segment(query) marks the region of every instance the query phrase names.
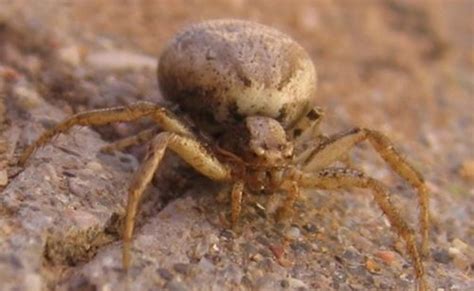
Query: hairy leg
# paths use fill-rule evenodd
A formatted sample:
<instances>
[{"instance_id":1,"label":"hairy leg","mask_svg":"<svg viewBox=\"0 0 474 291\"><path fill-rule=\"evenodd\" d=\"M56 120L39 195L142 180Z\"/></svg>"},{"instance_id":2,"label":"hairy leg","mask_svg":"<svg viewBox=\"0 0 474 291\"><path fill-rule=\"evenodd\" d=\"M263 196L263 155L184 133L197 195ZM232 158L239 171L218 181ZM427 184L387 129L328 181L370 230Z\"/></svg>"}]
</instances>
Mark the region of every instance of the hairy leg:
<instances>
[{"instance_id":1,"label":"hairy leg","mask_svg":"<svg viewBox=\"0 0 474 291\"><path fill-rule=\"evenodd\" d=\"M144 130L135 135L124 138L114 142L101 148L101 152L108 153L112 153L115 151L120 151L126 148L136 145L143 144L151 140L159 132L159 128L155 127L148 129Z\"/></svg>"},{"instance_id":2,"label":"hairy leg","mask_svg":"<svg viewBox=\"0 0 474 291\"><path fill-rule=\"evenodd\" d=\"M292 217L294 211L294 205L296 201L300 195L300 190L297 182L295 181L290 181L283 184L282 187L283 190L286 190L287 194L286 198L283 202L283 204L278 210L277 215L277 219L280 221Z\"/></svg>"},{"instance_id":3,"label":"hairy leg","mask_svg":"<svg viewBox=\"0 0 474 291\"><path fill-rule=\"evenodd\" d=\"M32 153L38 148L49 142L55 136L62 133L65 133L74 126L103 125L115 122L126 122L133 121L146 116L150 117L158 123L164 130L179 133L179 134L192 136L191 132L176 116L166 109L153 103L145 102L139 102L126 106L122 106L104 109L94 110L78 113L58 124L53 128L46 131L33 143L26 148L19 160L19 164L23 165Z\"/></svg>"},{"instance_id":4,"label":"hairy leg","mask_svg":"<svg viewBox=\"0 0 474 291\"><path fill-rule=\"evenodd\" d=\"M241 181L237 181L233 186L231 194L231 219L232 227L236 227L241 212L242 206L242 198L244 187L244 183Z\"/></svg>"},{"instance_id":5,"label":"hairy leg","mask_svg":"<svg viewBox=\"0 0 474 291\"><path fill-rule=\"evenodd\" d=\"M424 277L424 266L419 252L417 246L415 236L413 231L401 216L396 208L392 203L386 187L380 182L372 178L365 176L362 172L347 168L326 168L314 174L304 173L297 178L301 185L307 187L312 187L320 189L334 189L354 187L369 189L372 191L374 199L388 219L393 229L404 239L408 253L412 259L416 275L418 282L419 290L426 290L427 286Z\"/></svg>"},{"instance_id":6,"label":"hairy leg","mask_svg":"<svg viewBox=\"0 0 474 291\"><path fill-rule=\"evenodd\" d=\"M357 144L363 141L368 140L373 147L378 153L396 173L407 181L411 186L417 190L418 197L420 208L419 222L422 235L422 242L421 247L422 253L426 255L428 252L429 228L429 195L423 177L395 148L392 142L383 134L374 130L357 128L347 132L335 135L330 137L313 151L303 162L303 167L304 171L313 171L324 168L343 157Z\"/></svg>"},{"instance_id":7,"label":"hairy leg","mask_svg":"<svg viewBox=\"0 0 474 291\"><path fill-rule=\"evenodd\" d=\"M164 132L157 135L153 140L150 147L149 152L138 172L134 176L129 190L123 238L124 242L123 253L123 266L127 270L130 264L130 254L131 242L138 206L142 195L146 187L151 180L163 156L165 151L168 147L199 172L213 180L224 181L230 180L230 171L228 167L220 162L210 153L205 148L200 142L191 137L183 136L174 133Z\"/></svg>"}]
</instances>

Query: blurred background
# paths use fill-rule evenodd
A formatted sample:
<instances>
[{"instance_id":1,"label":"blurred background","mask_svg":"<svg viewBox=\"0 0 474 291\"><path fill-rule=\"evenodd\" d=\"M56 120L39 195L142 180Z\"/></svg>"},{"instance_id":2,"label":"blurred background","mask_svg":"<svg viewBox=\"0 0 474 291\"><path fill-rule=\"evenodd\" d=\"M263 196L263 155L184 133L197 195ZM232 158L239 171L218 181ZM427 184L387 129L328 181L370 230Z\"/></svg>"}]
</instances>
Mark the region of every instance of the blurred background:
<instances>
[{"instance_id":1,"label":"blurred background","mask_svg":"<svg viewBox=\"0 0 474 291\"><path fill-rule=\"evenodd\" d=\"M38 1L18 0L14 1L0 0L0 61L26 75L37 84L44 98L69 113L91 108L115 105L141 99L160 101L154 74L155 59L164 45L179 29L193 22L215 18L233 18L248 19L272 26L287 33L309 51L318 72L317 104L326 109L325 130L330 133L356 126L373 128L386 132L426 178L432 197L432 213L434 224L433 249L444 253L456 238L473 247L474 237L474 0L435 1L389 0L318 1L262 0L164 0L158 1L136 0L83 0L79 1L47 0ZM414 196L385 166L367 145L355 151L354 158L367 172L400 190L396 202L408 207L410 221L416 221ZM126 57L133 66L145 68L146 74L129 74L126 70L116 69L106 59L115 52L134 52ZM473 262L471 257L457 264L458 271L468 277L472 275ZM128 135L133 129L119 127L101 133L107 138L117 135ZM110 82L111 74L117 78Z\"/></svg>"}]
</instances>

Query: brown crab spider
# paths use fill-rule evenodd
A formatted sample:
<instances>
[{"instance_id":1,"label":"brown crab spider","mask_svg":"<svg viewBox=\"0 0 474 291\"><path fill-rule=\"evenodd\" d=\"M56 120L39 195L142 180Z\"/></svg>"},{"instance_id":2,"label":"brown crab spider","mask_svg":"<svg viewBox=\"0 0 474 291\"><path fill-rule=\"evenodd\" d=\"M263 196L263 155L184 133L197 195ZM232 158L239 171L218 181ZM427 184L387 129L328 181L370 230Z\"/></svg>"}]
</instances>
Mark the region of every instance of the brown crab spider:
<instances>
[{"instance_id":1,"label":"brown crab spider","mask_svg":"<svg viewBox=\"0 0 474 291\"><path fill-rule=\"evenodd\" d=\"M316 89L316 71L305 50L285 34L263 25L237 20L218 20L200 23L189 27L177 35L164 50L159 60L158 79L164 98L177 103L201 133L194 132L189 124L169 110L156 104L143 102L113 108L77 113L44 133L24 151L19 163L24 164L35 150L51 141L54 136L65 133L75 125L88 126L132 121L145 117L151 118L162 131L152 128L107 146L102 150L109 152L142 143L149 143L149 150L139 170L134 176L129 188L123 239L123 264L126 269L130 266L131 243L135 220L142 194L151 180L167 148L174 152L201 174L213 180L231 185L231 223L236 225L242 208L242 194L257 193L263 189L268 192L284 192L288 194L279 212L288 217L302 188L313 188L329 190L356 187L370 190L376 202L388 219L394 231L402 237L414 266L419 290L426 290L422 257L418 248L414 232L405 221L391 201L388 189L380 182L351 167L334 167L335 162L345 160L351 148L367 140L390 168L416 189L420 207L421 251L426 252L428 247L429 213L429 197L423 178L400 154L389 139L379 131L363 128L355 128L347 132L327 137L318 132L323 113L318 107L312 108L312 98Z\"/></svg>"}]
</instances>

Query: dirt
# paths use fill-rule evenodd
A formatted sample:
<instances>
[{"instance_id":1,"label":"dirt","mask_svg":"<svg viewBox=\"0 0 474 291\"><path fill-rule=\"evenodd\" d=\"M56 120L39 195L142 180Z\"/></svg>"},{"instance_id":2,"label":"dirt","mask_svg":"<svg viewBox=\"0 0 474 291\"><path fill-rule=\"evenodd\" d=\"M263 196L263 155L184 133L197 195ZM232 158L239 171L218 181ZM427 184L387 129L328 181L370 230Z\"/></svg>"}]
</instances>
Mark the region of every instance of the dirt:
<instances>
[{"instance_id":1,"label":"dirt","mask_svg":"<svg viewBox=\"0 0 474 291\"><path fill-rule=\"evenodd\" d=\"M133 266L128 275L121 269L120 230L128 184L143 154L143 147L113 156L100 153L100 148L108 142L129 135L151 124L147 120L130 125L118 124L94 129L82 128L73 130L37 152L23 169L15 165L16 156L43 131L68 115L83 110L119 105L141 100L164 103L157 88L155 58L168 39L184 25L204 19L227 17L249 19L273 26L289 34L309 51L318 71L318 93L315 100L327 111L323 129L330 134L359 125L384 131L423 174L430 190L432 221L430 255L424 260L429 284L433 290L474 290L474 191L473 176L474 146L474 26L471 21L474 5L473 1L245 1L123 1L87 0L70 2L57 0L33 1L0 1L0 290L76 290L117 289L226 290L245 289L268 290L319 290L414 289L414 274L403 244L396 236L368 192L355 190L335 192L307 191L298 203L291 223L277 223L264 197L249 197L238 229L234 232L227 228L228 203L219 186L182 167L171 156L162 168L147 193L134 241ZM394 201L413 226L417 227L417 201L413 191L391 172L367 143L356 149L352 156L358 167L391 187Z\"/></svg>"}]
</instances>

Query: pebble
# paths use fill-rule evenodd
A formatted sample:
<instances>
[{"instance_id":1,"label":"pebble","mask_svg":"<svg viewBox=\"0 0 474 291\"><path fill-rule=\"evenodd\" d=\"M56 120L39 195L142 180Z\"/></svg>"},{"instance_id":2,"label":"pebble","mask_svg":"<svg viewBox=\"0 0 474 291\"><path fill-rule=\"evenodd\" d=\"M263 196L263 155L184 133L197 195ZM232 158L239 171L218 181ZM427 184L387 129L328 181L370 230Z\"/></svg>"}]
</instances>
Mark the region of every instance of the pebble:
<instances>
[{"instance_id":1,"label":"pebble","mask_svg":"<svg viewBox=\"0 0 474 291\"><path fill-rule=\"evenodd\" d=\"M222 271L220 276L226 281L231 282L235 284L239 284L241 282L244 275L242 269L238 266L234 264L230 264L223 270Z\"/></svg>"},{"instance_id":2,"label":"pebble","mask_svg":"<svg viewBox=\"0 0 474 291\"><path fill-rule=\"evenodd\" d=\"M454 266L459 269L462 270L466 270L468 269L470 265L470 261L468 257L459 249L455 247L448 247L448 252L453 261Z\"/></svg>"},{"instance_id":3,"label":"pebble","mask_svg":"<svg viewBox=\"0 0 474 291\"><path fill-rule=\"evenodd\" d=\"M305 289L309 288L308 285L301 280L294 278L289 278L287 279L290 287L295 290L298 289Z\"/></svg>"},{"instance_id":4,"label":"pebble","mask_svg":"<svg viewBox=\"0 0 474 291\"><path fill-rule=\"evenodd\" d=\"M70 191L70 193L74 194L75 195L80 196L84 195L85 188L86 188L83 181L74 177L69 177L67 180L67 184Z\"/></svg>"},{"instance_id":5,"label":"pebble","mask_svg":"<svg viewBox=\"0 0 474 291\"><path fill-rule=\"evenodd\" d=\"M452 259L448 251L444 249L437 249L433 252L433 259L439 263L446 264L450 263Z\"/></svg>"},{"instance_id":6,"label":"pebble","mask_svg":"<svg viewBox=\"0 0 474 291\"><path fill-rule=\"evenodd\" d=\"M358 261L361 259L361 256L357 249L356 250L353 246L350 246L343 252L342 256L344 259L351 262Z\"/></svg>"},{"instance_id":7,"label":"pebble","mask_svg":"<svg viewBox=\"0 0 474 291\"><path fill-rule=\"evenodd\" d=\"M168 270L164 268L159 268L157 271L160 276L165 280L169 281L173 279L174 275Z\"/></svg>"},{"instance_id":8,"label":"pebble","mask_svg":"<svg viewBox=\"0 0 474 291\"><path fill-rule=\"evenodd\" d=\"M213 263L209 260L204 257L202 258L201 258L197 266L198 266L198 269L204 273L209 273L215 268Z\"/></svg>"},{"instance_id":9,"label":"pebble","mask_svg":"<svg viewBox=\"0 0 474 291\"><path fill-rule=\"evenodd\" d=\"M259 262L263 260L265 258L259 253L257 253L253 255L249 258L252 260L256 262Z\"/></svg>"},{"instance_id":10,"label":"pebble","mask_svg":"<svg viewBox=\"0 0 474 291\"><path fill-rule=\"evenodd\" d=\"M8 183L8 177L6 169L2 170L0 170L0 186L6 186Z\"/></svg>"},{"instance_id":11,"label":"pebble","mask_svg":"<svg viewBox=\"0 0 474 291\"><path fill-rule=\"evenodd\" d=\"M81 61L81 51L79 47L74 45L69 46L65 47L59 49L58 52L59 58L64 62L73 66L77 66L80 65Z\"/></svg>"},{"instance_id":12,"label":"pebble","mask_svg":"<svg viewBox=\"0 0 474 291\"><path fill-rule=\"evenodd\" d=\"M466 250L467 250L469 246L463 241L457 238L455 238L452 242L453 247L454 247L464 252Z\"/></svg>"},{"instance_id":13,"label":"pebble","mask_svg":"<svg viewBox=\"0 0 474 291\"><path fill-rule=\"evenodd\" d=\"M299 228L294 226L293 226L288 229L289 230L285 233L285 237L289 239L294 240L298 239L301 235L301 232Z\"/></svg>"},{"instance_id":14,"label":"pebble","mask_svg":"<svg viewBox=\"0 0 474 291\"><path fill-rule=\"evenodd\" d=\"M303 229L309 233L314 233L318 232L318 227L314 224L308 223L303 226Z\"/></svg>"},{"instance_id":15,"label":"pebble","mask_svg":"<svg viewBox=\"0 0 474 291\"><path fill-rule=\"evenodd\" d=\"M104 51L96 52L89 54L86 58L86 63L98 69L107 70L123 70L130 69L134 70L143 69L156 70L157 62L155 58L146 55L138 54L126 51L113 50L109 51Z\"/></svg>"},{"instance_id":16,"label":"pebble","mask_svg":"<svg viewBox=\"0 0 474 291\"><path fill-rule=\"evenodd\" d=\"M199 241L194 248L194 250L192 254L193 258L198 259L199 259L203 258L206 253L208 252L209 246L207 242L203 241Z\"/></svg>"},{"instance_id":17,"label":"pebble","mask_svg":"<svg viewBox=\"0 0 474 291\"><path fill-rule=\"evenodd\" d=\"M279 260L283 257L284 253L284 248L280 245L270 245L269 247L276 259Z\"/></svg>"},{"instance_id":18,"label":"pebble","mask_svg":"<svg viewBox=\"0 0 474 291\"><path fill-rule=\"evenodd\" d=\"M375 255L381 259L385 264L390 265L394 262L396 257L395 258L395 253L390 251L378 251Z\"/></svg>"},{"instance_id":19,"label":"pebble","mask_svg":"<svg viewBox=\"0 0 474 291\"><path fill-rule=\"evenodd\" d=\"M42 99L36 91L23 85L19 85L14 87L13 92L16 99L17 105L22 108L20 109L26 110L30 110L35 108L42 104L43 100Z\"/></svg>"},{"instance_id":20,"label":"pebble","mask_svg":"<svg viewBox=\"0 0 474 291\"><path fill-rule=\"evenodd\" d=\"M189 274L191 270L191 266L189 264L183 263L177 263L175 264L174 264L173 268L175 271L184 275L188 275Z\"/></svg>"},{"instance_id":21,"label":"pebble","mask_svg":"<svg viewBox=\"0 0 474 291\"><path fill-rule=\"evenodd\" d=\"M381 270L379 265L373 260L369 258L369 259L366 260L366 267L369 272L373 273L377 273Z\"/></svg>"},{"instance_id":22,"label":"pebble","mask_svg":"<svg viewBox=\"0 0 474 291\"><path fill-rule=\"evenodd\" d=\"M166 284L166 289L172 291L187 291L189 290L188 286L184 283L175 279Z\"/></svg>"},{"instance_id":23,"label":"pebble","mask_svg":"<svg viewBox=\"0 0 474 291\"><path fill-rule=\"evenodd\" d=\"M263 276L258 278L255 282L255 289L258 290L275 290L278 285L275 284L275 278L274 276L270 274L267 274Z\"/></svg>"},{"instance_id":24,"label":"pebble","mask_svg":"<svg viewBox=\"0 0 474 291\"><path fill-rule=\"evenodd\" d=\"M98 171L98 172L103 170L103 166L99 163L95 161L91 161L86 164L86 168L87 168L94 171Z\"/></svg>"}]
</instances>

